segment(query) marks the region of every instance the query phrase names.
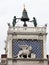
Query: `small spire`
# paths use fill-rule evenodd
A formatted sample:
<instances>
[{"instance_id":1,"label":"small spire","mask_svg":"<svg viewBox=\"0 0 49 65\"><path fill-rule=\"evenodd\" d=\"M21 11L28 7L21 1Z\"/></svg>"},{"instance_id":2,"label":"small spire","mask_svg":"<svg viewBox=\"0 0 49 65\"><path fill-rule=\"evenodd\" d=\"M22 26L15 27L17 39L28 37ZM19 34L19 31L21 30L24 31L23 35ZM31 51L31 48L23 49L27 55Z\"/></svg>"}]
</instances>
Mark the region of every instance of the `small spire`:
<instances>
[{"instance_id":1,"label":"small spire","mask_svg":"<svg viewBox=\"0 0 49 65\"><path fill-rule=\"evenodd\" d=\"M23 5L24 7L25 10L25 4Z\"/></svg>"}]
</instances>

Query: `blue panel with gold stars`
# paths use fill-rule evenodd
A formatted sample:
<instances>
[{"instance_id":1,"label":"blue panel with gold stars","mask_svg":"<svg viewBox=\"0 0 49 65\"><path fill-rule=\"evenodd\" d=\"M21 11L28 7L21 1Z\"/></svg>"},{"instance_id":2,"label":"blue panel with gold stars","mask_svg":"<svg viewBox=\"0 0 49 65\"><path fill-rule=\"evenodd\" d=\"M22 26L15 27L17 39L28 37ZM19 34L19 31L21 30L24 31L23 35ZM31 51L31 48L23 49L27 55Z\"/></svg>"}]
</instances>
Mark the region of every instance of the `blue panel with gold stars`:
<instances>
[{"instance_id":1,"label":"blue panel with gold stars","mask_svg":"<svg viewBox=\"0 0 49 65\"><path fill-rule=\"evenodd\" d=\"M19 45L27 45L32 47L32 53L36 54L36 58L43 58L43 41L41 40L32 40L28 39L30 40L22 39L24 40L20 39L19 40L13 39L12 44L12 49L13 57L16 57L18 53L21 49L20 50Z\"/></svg>"}]
</instances>

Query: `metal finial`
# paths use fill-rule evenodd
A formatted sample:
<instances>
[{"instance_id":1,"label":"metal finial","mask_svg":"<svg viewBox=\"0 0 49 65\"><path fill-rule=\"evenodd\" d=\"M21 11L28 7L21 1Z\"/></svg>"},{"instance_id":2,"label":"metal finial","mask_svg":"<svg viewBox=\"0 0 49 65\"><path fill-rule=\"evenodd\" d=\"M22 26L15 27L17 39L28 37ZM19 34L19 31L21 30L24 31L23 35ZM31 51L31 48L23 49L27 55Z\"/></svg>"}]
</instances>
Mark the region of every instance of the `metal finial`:
<instances>
[{"instance_id":1,"label":"metal finial","mask_svg":"<svg viewBox=\"0 0 49 65\"><path fill-rule=\"evenodd\" d=\"M24 10L25 8L25 3L24 5Z\"/></svg>"}]
</instances>

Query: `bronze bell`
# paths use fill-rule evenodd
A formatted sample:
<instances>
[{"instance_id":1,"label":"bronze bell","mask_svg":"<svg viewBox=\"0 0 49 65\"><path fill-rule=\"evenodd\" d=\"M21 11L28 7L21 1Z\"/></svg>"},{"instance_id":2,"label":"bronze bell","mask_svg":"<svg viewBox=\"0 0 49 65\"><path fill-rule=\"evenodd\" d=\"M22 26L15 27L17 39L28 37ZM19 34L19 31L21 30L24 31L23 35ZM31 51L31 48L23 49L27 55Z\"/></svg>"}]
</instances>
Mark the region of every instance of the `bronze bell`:
<instances>
[{"instance_id":1,"label":"bronze bell","mask_svg":"<svg viewBox=\"0 0 49 65\"><path fill-rule=\"evenodd\" d=\"M30 21L29 20L26 9L24 8L23 12L22 13L21 21L25 22L24 23L23 27L24 26L27 26L26 21Z\"/></svg>"}]
</instances>

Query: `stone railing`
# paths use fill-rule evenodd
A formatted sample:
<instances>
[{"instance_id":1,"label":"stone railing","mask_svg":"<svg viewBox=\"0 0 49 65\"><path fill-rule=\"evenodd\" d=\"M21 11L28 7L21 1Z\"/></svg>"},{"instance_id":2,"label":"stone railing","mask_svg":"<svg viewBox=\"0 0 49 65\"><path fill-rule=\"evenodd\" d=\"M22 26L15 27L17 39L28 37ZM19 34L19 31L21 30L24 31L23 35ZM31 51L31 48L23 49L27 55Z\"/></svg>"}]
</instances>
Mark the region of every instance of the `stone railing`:
<instances>
[{"instance_id":1,"label":"stone railing","mask_svg":"<svg viewBox=\"0 0 49 65\"><path fill-rule=\"evenodd\" d=\"M37 33L46 33L46 27L20 27L16 26L18 27L11 27L8 29L8 33L15 32L23 32L21 33L26 32Z\"/></svg>"},{"instance_id":2,"label":"stone railing","mask_svg":"<svg viewBox=\"0 0 49 65\"><path fill-rule=\"evenodd\" d=\"M47 59L12 59L8 59L8 65L48 65ZM13 60L13 62L11 61Z\"/></svg>"},{"instance_id":3,"label":"stone railing","mask_svg":"<svg viewBox=\"0 0 49 65\"><path fill-rule=\"evenodd\" d=\"M12 58L9 58L5 59L0 59L1 60L0 65L26 65L24 64L31 65L29 64L34 65L48 65L48 60L46 59L20 59ZM1 61L5 60L5 62L3 62Z\"/></svg>"}]
</instances>

